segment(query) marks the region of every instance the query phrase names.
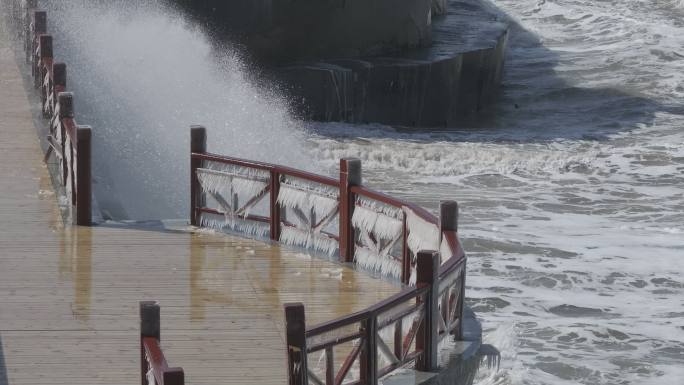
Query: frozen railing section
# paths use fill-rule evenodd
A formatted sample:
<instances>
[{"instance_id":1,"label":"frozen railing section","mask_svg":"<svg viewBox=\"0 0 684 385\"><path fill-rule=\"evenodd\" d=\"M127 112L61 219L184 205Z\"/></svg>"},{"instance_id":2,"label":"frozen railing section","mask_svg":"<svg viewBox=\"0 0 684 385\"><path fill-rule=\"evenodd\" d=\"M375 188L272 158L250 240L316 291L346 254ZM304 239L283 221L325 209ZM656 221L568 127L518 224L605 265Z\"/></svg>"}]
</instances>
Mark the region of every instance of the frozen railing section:
<instances>
[{"instance_id":1,"label":"frozen railing section","mask_svg":"<svg viewBox=\"0 0 684 385\"><path fill-rule=\"evenodd\" d=\"M399 207L386 203L388 200L383 201L371 198L372 194L364 194L365 190L359 188L351 190L355 193L355 204L352 217L352 225L355 236L354 257L355 262L366 269L399 279L405 280L406 275L410 275L409 266L404 266L403 261L408 261L405 239L407 233L405 212Z\"/></svg>"},{"instance_id":2,"label":"frozen railing section","mask_svg":"<svg viewBox=\"0 0 684 385\"><path fill-rule=\"evenodd\" d=\"M45 157L46 163L55 158L57 164L59 181L66 191L66 204L69 208L72 221L79 225L90 225L92 221L91 162L91 127L77 125L74 115L74 99L72 93L67 92L67 69L66 64L54 61L52 36L47 33L47 15L45 11L36 10L37 1L22 1L14 0L14 9L21 14L19 29L23 37L27 63L30 65L35 87L38 91L40 96L42 113L48 124L48 131L46 139L48 147Z\"/></svg>"},{"instance_id":3,"label":"frozen railing section","mask_svg":"<svg viewBox=\"0 0 684 385\"><path fill-rule=\"evenodd\" d=\"M462 258L463 253L456 237L449 245L445 233L456 229L458 210L456 202L443 202L439 219L422 208L361 186L361 162L357 159L341 159L340 164L340 176L339 180L281 166L212 154L206 151L206 128L194 125L191 130L191 225L237 232L252 236L265 237L286 244L313 250L346 263L354 263L365 269L407 284L416 284L416 255L421 250L438 250L444 263L453 257Z\"/></svg>"},{"instance_id":4,"label":"frozen railing section","mask_svg":"<svg viewBox=\"0 0 684 385\"><path fill-rule=\"evenodd\" d=\"M141 381L142 385L184 385L184 372L182 368L173 368L169 366L160 344L160 307L157 302L149 301L145 301L139 303L140 319L140 329L141 333L140 342L141 364Z\"/></svg>"},{"instance_id":5,"label":"frozen railing section","mask_svg":"<svg viewBox=\"0 0 684 385\"><path fill-rule=\"evenodd\" d=\"M213 161L207 161L202 167L195 170L200 189L204 193L205 204L215 210L216 214L204 211L201 215L201 224L206 227L219 228L225 228L243 233L265 237L269 231L269 225L262 220L257 219L256 214L262 214L259 218L268 219L268 215L263 215L263 202L268 198L270 191L270 174L266 171Z\"/></svg>"},{"instance_id":6,"label":"frozen railing section","mask_svg":"<svg viewBox=\"0 0 684 385\"><path fill-rule=\"evenodd\" d=\"M333 256L338 249L339 182L333 179L285 167L212 154L206 152L206 128L194 125L191 129L191 225L239 232L244 234L265 237L288 244L315 250Z\"/></svg>"},{"instance_id":7,"label":"frozen railing section","mask_svg":"<svg viewBox=\"0 0 684 385\"><path fill-rule=\"evenodd\" d=\"M459 283L458 274L451 273L463 271L466 262L463 258L440 267L440 257L438 252L422 251L417 254L417 283L395 295L362 311L309 328L306 327L304 306L299 303L285 304L287 357L288 361L288 384L293 385L323 385L356 384L375 385L385 376L400 368L411 368L421 371L434 371L438 366L440 342L448 335L460 338L460 313L455 312L459 319L445 327L440 315L445 308L439 305L443 294L452 295L450 291L442 287L442 276L447 289ZM455 304L462 304L457 297Z\"/></svg>"},{"instance_id":8,"label":"frozen railing section","mask_svg":"<svg viewBox=\"0 0 684 385\"><path fill-rule=\"evenodd\" d=\"M281 210L284 225L281 230L280 241L286 244L315 250L332 257L338 250L339 196L339 188L336 180L334 185L317 182L312 180L281 174L279 193L277 201Z\"/></svg>"}]
</instances>

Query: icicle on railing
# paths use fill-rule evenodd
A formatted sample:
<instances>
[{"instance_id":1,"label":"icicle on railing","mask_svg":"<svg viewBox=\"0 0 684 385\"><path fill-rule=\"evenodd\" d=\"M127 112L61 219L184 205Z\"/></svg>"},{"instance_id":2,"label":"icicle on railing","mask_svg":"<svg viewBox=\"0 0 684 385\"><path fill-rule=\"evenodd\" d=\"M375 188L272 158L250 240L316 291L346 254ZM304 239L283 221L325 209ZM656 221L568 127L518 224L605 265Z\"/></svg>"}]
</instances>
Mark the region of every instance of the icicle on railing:
<instances>
[{"instance_id":1,"label":"icicle on railing","mask_svg":"<svg viewBox=\"0 0 684 385\"><path fill-rule=\"evenodd\" d=\"M359 236L354 255L356 263L366 269L394 278L400 279L402 271L401 257L396 257L391 255L393 248L401 239L403 235L403 215L402 210L379 202L362 197L357 197L352 220L352 225Z\"/></svg>"},{"instance_id":2,"label":"icicle on railing","mask_svg":"<svg viewBox=\"0 0 684 385\"><path fill-rule=\"evenodd\" d=\"M409 281L410 284L415 284L416 276L416 272L414 267L415 263L415 255L421 250L439 250L442 264L452 257L452 251L447 242L442 236L439 227L435 224L424 219L413 211L410 207L404 206L403 210L406 216L406 220L408 232L407 245L413 256L411 266L411 275Z\"/></svg>"},{"instance_id":3,"label":"icicle on railing","mask_svg":"<svg viewBox=\"0 0 684 385\"><path fill-rule=\"evenodd\" d=\"M283 176L280 182L279 196L277 200L280 206L294 215L287 216L287 220L294 226L284 226L281 230L280 241L289 245L311 249L332 256L340 246L337 241L322 231L339 216L339 190L334 187L298 178L287 176Z\"/></svg>"},{"instance_id":4,"label":"icicle on railing","mask_svg":"<svg viewBox=\"0 0 684 385\"><path fill-rule=\"evenodd\" d=\"M267 171L216 162L206 162L205 167L195 170L202 191L212 198L217 205L216 209L221 215L202 213L200 220L202 226L221 230L225 229L241 233L263 237L267 235L270 229L268 224L249 220L250 211L267 196L269 192L270 175ZM240 206L239 201L246 202Z\"/></svg>"},{"instance_id":5,"label":"icicle on railing","mask_svg":"<svg viewBox=\"0 0 684 385\"><path fill-rule=\"evenodd\" d=\"M462 289L462 284L463 274L465 267L465 263L458 268L454 270L447 276L441 278L438 291L438 327L439 341L448 340L447 336L450 335L461 320L459 305L463 294Z\"/></svg>"},{"instance_id":6,"label":"icicle on railing","mask_svg":"<svg viewBox=\"0 0 684 385\"><path fill-rule=\"evenodd\" d=\"M247 235L252 235L258 237L264 238L269 234L270 228L269 224L255 221L248 220L233 216L226 215L224 214L220 215L209 213L202 213L200 217L200 227L205 227L221 231L228 230Z\"/></svg>"}]
</instances>

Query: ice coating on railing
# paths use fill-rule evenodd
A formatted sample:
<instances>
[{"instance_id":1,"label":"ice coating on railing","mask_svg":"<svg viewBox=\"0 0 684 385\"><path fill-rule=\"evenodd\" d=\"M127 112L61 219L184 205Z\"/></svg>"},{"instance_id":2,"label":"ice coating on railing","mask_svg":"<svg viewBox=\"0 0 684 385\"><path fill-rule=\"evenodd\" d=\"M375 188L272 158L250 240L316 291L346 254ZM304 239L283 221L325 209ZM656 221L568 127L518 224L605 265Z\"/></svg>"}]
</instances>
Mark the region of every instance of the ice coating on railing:
<instances>
[{"instance_id":1,"label":"ice coating on railing","mask_svg":"<svg viewBox=\"0 0 684 385\"><path fill-rule=\"evenodd\" d=\"M277 200L280 206L294 215L286 217L288 221L296 227L284 226L281 230L280 241L289 245L310 249L331 256L339 249L338 241L321 232L325 227L335 219L339 205L339 192L337 188L299 178L284 176L280 182L279 194Z\"/></svg>"},{"instance_id":2,"label":"ice coating on railing","mask_svg":"<svg viewBox=\"0 0 684 385\"><path fill-rule=\"evenodd\" d=\"M359 236L360 245L356 245L354 257L357 264L371 271L378 272L382 275L399 279L401 278L402 266L400 261L390 255L395 244L401 239L403 233L402 210L368 199L358 196L352 218L352 223Z\"/></svg>"},{"instance_id":3,"label":"ice coating on railing","mask_svg":"<svg viewBox=\"0 0 684 385\"><path fill-rule=\"evenodd\" d=\"M265 237L269 234L270 226L264 223L243 219L236 216L224 213L224 216L208 213L202 213L200 220L201 227L206 227L221 230L227 229L236 232L261 237Z\"/></svg>"},{"instance_id":4,"label":"ice coating on railing","mask_svg":"<svg viewBox=\"0 0 684 385\"><path fill-rule=\"evenodd\" d=\"M199 183L204 191L213 194L218 194L225 198L230 202L232 194L237 194L241 197L252 197L256 195L264 189L268 185L267 181L250 176L232 174L224 171L220 171L204 168L200 168L196 170Z\"/></svg>"},{"instance_id":5,"label":"ice coating on railing","mask_svg":"<svg viewBox=\"0 0 684 385\"><path fill-rule=\"evenodd\" d=\"M270 178L270 174L268 171L256 168L243 166L220 162L212 161L204 161L204 167L211 170L218 171L236 176L245 178L250 179L257 179L265 181Z\"/></svg>"},{"instance_id":6,"label":"ice coating on railing","mask_svg":"<svg viewBox=\"0 0 684 385\"><path fill-rule=\"evenodd\" d=\"M65 182L65 188L66 186L65 194L67 199L68 205L72 205L73 183L73 176L76 175L76 171L74 168L74 162L72 162L73 154L73 148L71 140L69 135L65 135L64 140L64 154L66 158L64 161L67 170L66 174L67 178Z\"/></svg>"},{"instance_id":7,"label":"ice coating on railing","mask_svg":"<svg viewBox=\"0 0 684 385\"><path fill-rule=\"evenodd\" d=\"M317 251L329 256L334 255L339 246L336 240L324 234L303 230L299 228L295 228L288 226L286 226L281 229L280 241L285 244L300 247Z\"/></svg>"},{"instance_id":8,"label":"ice coating on railing","mask_svg":"<svg viewBox=\"0 0 684 385\"><path fill-rule=\"evenodd\" d=\"M148 385L156 385L156 380L154 374L154 370L151 368L147 371L146 376Z\"/></svg>"},{"instance_id":9,"label":"ice coating on railing","mask_svg":"<svg viewBox=\"0 0 684 385\"><path fill-rule=\"evenodd\" d=\"M390 255L386 254L378 254L377 252L361 246L356 246L354 257L357 264L363 268L374 272L378 272L384 276L392 277L397 279L401 278L402 267L401 263Z\"/></svg>"},{"instance_id":10,"label":"ice coating on railing","mask_svg":"<svg viewBox=\"0 0 684 385\"><path fill-rule=\"evenodd\" d=\"M281 181L278 202L282 207L300 210L307 215L313 211L316 217L320 220L332 213L339 205L339 192L338 188L329 186L323 184L292 177L284 176Z\"/></svg>"},{"instance_id":11,"label":"ice coating on railing","mask_svg":"<svg viewBox=\"0 0 684 385\"><path fill-rule=\"evenodd\" d=\"M403 210L406 214L407 225L409 233L407 243L410 250L415 254L422 250L437 250L440 243L439 227L434 223L427 221L415 213L408 207L404 206Z\"/></svg>"},{"instance_id":12,"label":"ice coating on railing","mask_svg":"<svg viewBox=\"0 0 684 385\"><path fill-rule=\"evenodd\" d=\"M402 222L403 218L402 210L368 199L358 196L352 219L352 225L387 240L394 240L401 234L403 226Z\"/></svg>"}]
</instances>

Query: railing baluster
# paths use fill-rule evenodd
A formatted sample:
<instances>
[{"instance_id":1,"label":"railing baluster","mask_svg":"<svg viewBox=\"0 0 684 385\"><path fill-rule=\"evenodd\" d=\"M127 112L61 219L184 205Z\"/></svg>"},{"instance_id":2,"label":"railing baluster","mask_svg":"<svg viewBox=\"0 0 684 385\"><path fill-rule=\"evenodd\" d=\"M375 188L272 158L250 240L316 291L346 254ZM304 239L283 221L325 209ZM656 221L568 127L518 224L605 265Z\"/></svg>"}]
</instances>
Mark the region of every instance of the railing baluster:
<instances>
[{"instance_id":1,"label":"railing baluster","mask_svg":"<svg viewBox=\"0 0 684 385\"><path fill-rule=\"evenodd\" d=\"M400 361L403 360L403 319L398 319L395 324L394 343L394 354Z\"/></svg>"},{"instance_id":2,"label":"railing baluster","mask_svg":"<svg viewBox=\"0 0 684 385\"><path fill-rule=\"evenodd\" d=\"M200 216L199 207L201 207L201 193L199 185L199 181L197 175L196 170L202 166L202 160L196 158L191 155L190 166L190 222L192 226L200 226ZM191 127L190 153L205 153L207 144L206 135L206 128L202 126L196 125Z\"/></svg>"},{"instance_id":3,"label":"railing baluster","mask_svg":"<svg viewBox=\"0 0 684 385\"><path fill-rule=\"evenodd\" d=\"M141 362L141 385L148 385L147 374L150 369L146 355L143 340L146 337L153 337L159 341L160 339L160 307L158 303L153 301L143 301L139 303L140 321L140 328L141 336L140 340Z\"/></svg>"},{"instance_id":4,"label":"railing baluster","mask_svg":"<svg viewBox=\"0 0 684 385\"><path fill-rule=\"evenodd\" d=\"M405 284L409 284L411 273L411 260L410 251L408 245L408 230L406 213L404 211L402 221L402 233L403 237L402 242L402 273L401 282Z\"/></svg>"},{"instance_id":5,"label":"railing baluster","mask_svg":"<svg viewBox=\"0 0 684 385\"><path fill-rule=\"evenodd\" d=\"M303 303L287 303L284 305L285 315L286 339L287 354L288 385L308 385L308 369L307 360L305 310Z\"/></svg>"},{"instance_id":6,"label":"railing baluster","mask_svg":"<svg viewBox=\"0 0 684 385\"><path fill-rule=\"evenodd\" d=\"M334 355L333 346L325 348L326 368L326 385L334 385L335 378Z\"/></svg>"},{"instance_id":7,"label":"railing baluster","mask_svg":"<svg viewBox=\"0 0 684 385\"><path fill-rule=\"evenodd\" d=\"M91 144L92 130L90 126L77 126L76 131L76 159L74 160L76 164L76 175L74 175L76 183L76 224L80 226L91 226L92 218L91 163Z\"/></svg>"},{"instance_id":8,"label":"railing baluster","mask_svg":"<svg viewBox=\"0 0 684 385\"><path fill-rule=\"evenodd\" d=\"M34 64L35 69L34 76L34 87L37 89L42 89L46 68L44 68L43 64L52 59L53 55L52 36L45 34L40 34L38 40L38 44L39 49L38 54L38 61Z\"/></svg>"},{"instance_id":9,"label":"railing baluster","mask_svg":"<svg viewBox=\"0 0 684 385\"><path fill-rule=\"evenodd\" d=\"M27 62L32 64L32 75L36 76L37 63L35 59L38 41L38 37L43 34L47 33L47 13L44 11L33 11L32 18L33 29L29 28L28 43Z\"/></svg>"},{"instance_id":10,"label":"railing baluster","mask_svg":"<svg viewBox=\"0 0 684 385\"><path fill-rule=\"evenodd\" d=\"M281 210L280 205L278 202L278 197L280 190L280 174L276 171L270 171L270 239L276 241L280 239L281 221Z\"/></svg>"},{"instance_id":11,"label":"railing baluster","mask_svg":"<svg viewBox=\"0 0 684 385\"><path fill-rule=\"evenodd\" d=\"M344 158L340 160L340 195L339 193L340 206L339 223L340 227L339 234L339 242L340 258L341 262L352 262L354 257L354 232L352 222L352 218L355 205L355 198L351 191L352 186L361 185L362 177L361 161L356 158Z\"/></svg>"},{"instance_id":12,"label":"railing baluster","mask_svg":"<svg viewBox=\"0 0 684 385\"><path fill-rule=\"evenodd\" d=\"M71 157L71 148L67 149L66 142L67 133L64 124L60 124L60 147L62 152L61 160L62 186L67 187L69 169L67 156ZM58 95L58 102L60 107L59 118L61 123L65 119L74 117L74 111L73 94L69 92L63 92Z\"/></svg>"},{"instance_id":13,"label":"railing baluster","mask_svg":"<svg viewBox=\"0 0 684 385\"><path fill-rule=\"evenodd\" d=\"M360 378L362 383L366 385L376 385L378 380L377 373L377 315L372 315L361 322L364 335L364 346L361 353L360 362Z\"/></svg>"},{"instance_id":14,"label":"railing baluster","mask_svg":"<svg viewBox=\"0 0 684 385\"><path fill-rule=\"evenodd\" d=\"M461 273L460 284L460 295L458 299L457 307L458 315L458 326L455 332L455 338L458 340L463 340L463 317L465 302L465 295L466 273L465 264Z\"/></svg>"},{"instance_id":15,"label":"railing baluster","mask_svg":"<svg viewBox=\"0 0 684 385\"><path fill-rule=\"evenodd\" d=\"M432 251L420 251L417 256L417 287L428 285L430 288L425 295L424 305L424 319L419 328L416 339L416 350L422 350L422 354L416 364L417 370L424 371L430 371L435 369L437 364L438 326L437 325L438 309L437 304L439 283L438 278L438 272L440 264L440 257L438 252Z\"/></svg>"}]
</instances>

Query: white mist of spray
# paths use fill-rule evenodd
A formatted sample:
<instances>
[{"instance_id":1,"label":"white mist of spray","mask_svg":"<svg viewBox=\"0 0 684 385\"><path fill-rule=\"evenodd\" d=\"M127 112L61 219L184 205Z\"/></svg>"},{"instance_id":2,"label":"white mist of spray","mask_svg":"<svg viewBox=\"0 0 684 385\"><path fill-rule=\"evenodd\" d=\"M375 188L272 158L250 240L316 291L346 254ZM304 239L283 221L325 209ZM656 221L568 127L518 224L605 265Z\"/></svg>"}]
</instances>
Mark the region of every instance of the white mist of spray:
<instances>
[{"instance_id":1,"label":"white mist of spray","mask_svg":"<svg viewBox=\"0 0 684 385\"><path fill-rule=\"evenodd\" d=\"M101 206L115 219L150 219L186 217L188 212L189 180L189 128L192 123L207 126L209 152L307 168L302 127L291 115L285 101L276 92L257 85L249 79L250 73L236 51L225 47L219 50L205 33L193 27L178 13L158 2L117 1L101 2L73 0L43 3L49 11L49 31L54 34L56 59L67 63L69 74L69 89L74 90L78 123L94 126L95 190Z\"/></svg>"}]
</instances>

